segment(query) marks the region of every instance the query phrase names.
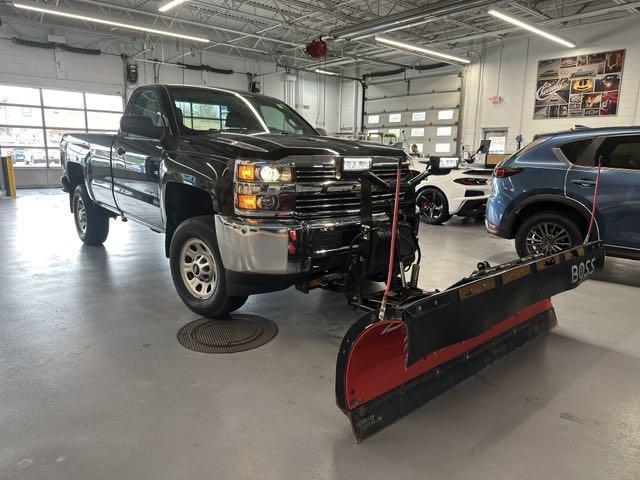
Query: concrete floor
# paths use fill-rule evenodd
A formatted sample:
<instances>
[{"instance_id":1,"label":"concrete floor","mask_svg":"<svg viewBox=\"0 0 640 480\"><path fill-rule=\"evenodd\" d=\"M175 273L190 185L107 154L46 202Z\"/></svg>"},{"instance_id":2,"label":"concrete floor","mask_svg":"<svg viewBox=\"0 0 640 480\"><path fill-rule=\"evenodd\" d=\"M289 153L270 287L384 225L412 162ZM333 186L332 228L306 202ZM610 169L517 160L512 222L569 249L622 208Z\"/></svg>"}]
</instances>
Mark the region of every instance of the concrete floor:
<instances>
[{"instance_id":1,"label":"concrete floor","mask_svg":"<svg viewBox=\"0 0 640 480\"><path fill-rule=\"evenodd\" d=\"M640 263L610 259L603 273L577 290L555 297L559 325L554 331L450 391L360 445L355 445L346 419L334 404L334 362L341 335L357 314L347 309L340 295L318 291L306 296L293 290L253 297L241 311L269 317L279 323L279 336L258 350L232 355L205 355L184 350L175 339L178 328L197 317L184 307L173 290L161 236L132 223L111 222L112 231L103 249L84 247L76 236L66 197L54 190L22 192L17 200L0 200L0 453L0 479L12 479L191 479L390 479L636 479L640 477L640 324L639 312ZM423 253L422 287L444 287L472 269L479 258L497 262L514 258L513 243L486 235L481 224L454 219L446 226L421 229Z\"/></svg>"}]
</instances>

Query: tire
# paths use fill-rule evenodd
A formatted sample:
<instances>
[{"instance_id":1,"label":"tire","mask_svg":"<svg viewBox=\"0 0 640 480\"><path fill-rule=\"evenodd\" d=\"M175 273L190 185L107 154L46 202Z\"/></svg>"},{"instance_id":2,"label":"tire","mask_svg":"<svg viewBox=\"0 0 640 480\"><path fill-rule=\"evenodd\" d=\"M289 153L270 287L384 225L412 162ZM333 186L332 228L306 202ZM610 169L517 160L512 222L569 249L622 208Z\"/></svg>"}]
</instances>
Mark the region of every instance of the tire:
<instances>
[{"instance_id":1,"label":"tire","mask_svg":"<svg viewBox=\"0 0 640 480\"><path fill-rule=\"evenodd\" d=\"M95 246L102 245L109 233L109 216L107 212L91 200L84 185L77 185L74 191L72 201L74 219L77 233L79 237L86 245Z\"/></svg>"},{"instance_id":2,"label":"tire","mask_svg":"<svg viewBox=\"0 0 640 480\"><path fill-rule=\"evenodd\" d=\"M186 306L194 312L204 317L216 317L223 316L241 307L246 301L248 297L244 296L231 296L227 295L225 271L219 251L214 228L214 217L208 215L190 218L182 222L175 231L171 240L169 254L171 271L173 282L179 296Z\"/></svg>"},{"instance_id":3,"label":"tire","mask_svg":"<svg viewBox=\"0 0 640 480\"><path fill-rule=\"evenodd\" d=\"M542 212L534 215L524 221L519 227L516 233L515 240L516 251L520 257L524 257L537 254L542 254L549 255L582 243L584 238L583 234L578 226L572 219L560 214L549 212Z\"/></svg>"},{"instance_id":4,"label":"tire","mask_svg":"<svg viewBox=\"0 0 640 480\"><path fill-rule=\"evenodd\" d=\"M420 191L417 196L416 201L417 210L421 220L425 223L432 225L439 225L447 221L451 218L447 199L443 192L438 189L427 187Z\"/></svg>"},{"instance_id":5,"label":"tire","mask_svg":"<svg viewBox=\"0 0 640 480\"><path fill-rule=\"evenodd\" d=\"M247 302L248 298L248 296L234 296L236 297L231 297L233 301L231 303L229 312L230 311L231 312L235 311L239 309Z\"/></svg>"}]
</instances>

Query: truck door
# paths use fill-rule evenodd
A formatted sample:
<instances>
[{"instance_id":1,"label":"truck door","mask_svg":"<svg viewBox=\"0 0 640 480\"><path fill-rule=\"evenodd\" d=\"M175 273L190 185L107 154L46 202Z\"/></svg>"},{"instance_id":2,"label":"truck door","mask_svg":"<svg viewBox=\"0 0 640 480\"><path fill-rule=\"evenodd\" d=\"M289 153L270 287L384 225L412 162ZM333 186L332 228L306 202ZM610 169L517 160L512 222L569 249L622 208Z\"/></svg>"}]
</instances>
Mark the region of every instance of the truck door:
<instances>
[{"instance_id":1,"label":"truck door","mask_svg":"<svg viewBox=\"0 0 640 480\"><path fill-rule=\"evenodd\" d=\"M119 209L123 211L125 215L139 220L151 226L162 227L159 193L159 171L163 150L162 143L158 140L118 131L112 150L112 163L114 186L114 195ZM138 115L150 117L155 126L164 126L164 120L159 93L155 88L151 87L137 91L128 106L125 115Z\"/></svg>"},{"instance_id":2,"label":"truck door","mask_svg":"<svg viewBox=\"0 0 640 480\"><path fill-rule=\"evenodd\" d=\"M640 249L640 135L616 135L597 138L570 169L566 179L566 194L591 209L597 170L597 159L601 159L602 164L597 201L597 219L601 237L607 245L625 248Z\"/></svg>"}]
</instances>

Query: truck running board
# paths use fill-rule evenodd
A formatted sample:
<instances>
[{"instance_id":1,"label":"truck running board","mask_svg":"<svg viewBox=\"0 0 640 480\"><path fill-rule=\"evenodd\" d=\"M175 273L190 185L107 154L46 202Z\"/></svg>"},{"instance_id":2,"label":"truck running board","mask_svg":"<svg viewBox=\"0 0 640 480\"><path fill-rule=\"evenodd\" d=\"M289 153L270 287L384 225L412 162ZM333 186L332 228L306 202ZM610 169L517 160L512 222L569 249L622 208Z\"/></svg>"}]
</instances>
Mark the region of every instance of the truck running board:
<instances>
[{"instance_id":1,"label":"truck running board","mask_svg":"<svg viewBox=\"0 0 640 480\"><path fill-rule=\"evenodd\" d=\"M552 328L557 323L550 296L576 287L604 264L604 249L601 242L595 242L549 256L510 263L481 271L442 292L424 295L396 306L394 318L378 322L375 314L367 313L354 323L343 339L338 356L336 370L336 402L349 418L357 443Z\"/></svg>"}]
</instances>

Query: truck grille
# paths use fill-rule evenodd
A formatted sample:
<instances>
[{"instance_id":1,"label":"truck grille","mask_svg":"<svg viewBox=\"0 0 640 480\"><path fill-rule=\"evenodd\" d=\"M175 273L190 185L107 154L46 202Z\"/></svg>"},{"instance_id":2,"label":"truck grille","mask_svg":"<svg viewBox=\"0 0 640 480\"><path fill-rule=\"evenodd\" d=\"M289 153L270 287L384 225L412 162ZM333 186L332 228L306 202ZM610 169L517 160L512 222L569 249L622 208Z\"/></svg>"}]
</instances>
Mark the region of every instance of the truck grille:
<instances>
[{"instance_id":1,"label":"truck grille","mask_svg":"<svg viewBox=\"0 0 640 480\"><path fill-rule=\"evenodd\" d=\"M296 174L296 181L302 183L321 183L327 181L336 181L336 169L334 165L330 164L316 164L314 165L309 165L297 166L295 170ZM396 176L396 165L394 161L382 163L374 164L371 171L381 178L388 182L394 180ZM408 164L402 166L403 176L408 170Z\"/></svg>"},{"instance_id":2,"label":"truck grille","mask_svg":"<svg viewBox=\"0 0 640 480\"><path fill-rule=\"evenodd\" d=\"M302 187L296 192L296 203L295 212L297 217L304 218L328 216L355 215L359 214L361 206L361 194L358 182L353 178L336 179L336 169L332 161L331 164L297 165L295 171L297 184ZM374 163L371 171L388 183L394 183L396 176L396 168L395 159L384 159L387 161ZM372 196L372 208L373 212L388 210L393 206L393 194L385 191L376 191L374 186ZM409 169L407 164L402 166L402 177L406 178ZM405 200L405 194L401 193L401 201ZM322 185L329 185L328 189L322 189Z\"/></svg>"}]
</instances>

